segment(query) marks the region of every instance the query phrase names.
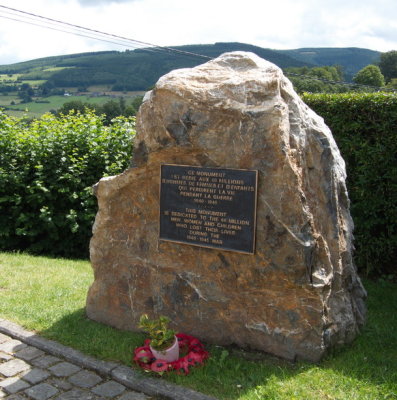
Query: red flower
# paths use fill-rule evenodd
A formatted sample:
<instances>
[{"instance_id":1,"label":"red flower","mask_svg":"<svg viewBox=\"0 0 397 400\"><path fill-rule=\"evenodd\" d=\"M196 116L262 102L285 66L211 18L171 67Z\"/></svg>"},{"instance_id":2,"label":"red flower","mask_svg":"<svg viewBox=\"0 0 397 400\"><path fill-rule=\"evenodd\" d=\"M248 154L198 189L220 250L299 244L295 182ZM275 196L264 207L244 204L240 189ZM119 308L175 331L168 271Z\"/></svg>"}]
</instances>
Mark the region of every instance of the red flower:
<instances>
[{"instance_id":1,"label":"red flower","mask_svg":"<svg viewBox=\"0 0 397 400\"><path fill-rule=\"evenodd\" d=\"M149 363L153 357L152 353L149 351L148 351L146 347L140 347L139 349L138 347L135 351L134 361L138 361L142 363Z\"/></svg>"},{"instance_id":2,"label":"red flower","mask_svg":"<svg viewBox=\"0 0 397 400\"><path fill-rule=\"evenodd\" d=\"M158 359L159 360L157 360L151 364L151 370L155 372L163 372L168 370L169 368L169 364L167 361Z\"/></svg>"},{"instance_id":3,"label":"red flower","mask_svg":"<svg viewBox=\"0 0 397 400\"><path fill-rule=\"evenodd\" d=\"M182 373L187 374L189 373L189 364L187 360L187 356L186 356L182 358L181 358L174 362L174 368L178 374Z\"/></svg>"},{"instance_id":4,"label":"red flower","mask_svg":"<svg viewBox=\"0 0 397 400\"><path fill-rule=\"evenodd\" d=\"M195 352L191 352L186 356L187 358L187 362L188 360L189 365L193 365L200 364L204 361L204 359L203 355Z\"/></svg>"},{"instance_id":5,"label":"red flower","mask_svg":"<svg viewBox=\"0 0 397 400\"><path fill-rule=\"evenodd\" d=\"M205 348L198 339L192 336L181 333L176 335L178 339L178 344L180 349L180 353L184 352L188 354L175 361L169 363L164 360L157 360L154 358L149 346L150 342L150 339L146 339L143 346L135 349L133 359L141 368L161 374L165 372L165 371L174 370L179 374L183 373L188 375L189 371L189 367L202 364L209 357L209 353L203 349Z\"/></svg>"}]
</instances>

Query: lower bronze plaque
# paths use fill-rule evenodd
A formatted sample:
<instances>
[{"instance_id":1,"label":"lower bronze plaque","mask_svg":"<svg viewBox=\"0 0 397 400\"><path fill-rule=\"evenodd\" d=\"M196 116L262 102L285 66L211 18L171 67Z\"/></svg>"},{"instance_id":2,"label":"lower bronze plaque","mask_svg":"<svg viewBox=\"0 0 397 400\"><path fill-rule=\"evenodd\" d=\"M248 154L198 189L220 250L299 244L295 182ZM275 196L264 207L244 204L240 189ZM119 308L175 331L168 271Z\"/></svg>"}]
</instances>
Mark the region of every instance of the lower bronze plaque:
<instances>
[{"instance_id":1,"label":"lower bronze plaque","mask_svg":"<svg viewBox=\"0 0 397 400\"><path fill-rule=\"evenodd\" d=\"M210 247L253 254L255 247L255 230L257 187L257 171L172 165L161 165L160 205L160 239L206 247Z\"/></svg>"}]
</instances>

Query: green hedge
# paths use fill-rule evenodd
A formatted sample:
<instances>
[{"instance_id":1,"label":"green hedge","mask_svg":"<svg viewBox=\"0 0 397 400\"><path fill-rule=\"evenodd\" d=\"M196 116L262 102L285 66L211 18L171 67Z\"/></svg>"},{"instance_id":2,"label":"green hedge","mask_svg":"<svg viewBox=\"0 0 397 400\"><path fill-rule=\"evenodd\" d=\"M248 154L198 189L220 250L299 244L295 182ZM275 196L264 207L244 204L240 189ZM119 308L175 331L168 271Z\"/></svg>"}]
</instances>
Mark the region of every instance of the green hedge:
<instances>
[{"instance_id":1,"label":"green hedge","mask_svg":"<svg viewBox=\"0 0 397 400\"><path fill-rule=\"evenodd\" d=\"M101 177L117 174L128 166L132 150L132 137L134 133L134 119L119 118L109 127L104 126L102 118L91 113L81 114L71 114L59 117L48 114L30 124L21 119L9 117L0 110L0 250L25 250L35 253L43 253L68 257L88 257L88 244L97 207L91 188Z\"/></svg>"},{"instance_id":2,"label":"green hedge","mask_svg":"<svg viewBox=\"0 0 397 400\"><path fill-rule=\"evenodd\" d=\"M96 199L91 193L91 186L104 176L117 174L128 167L134 130L133 119L117 118L110 127L104 126L102 119L92 114L72 114L58 118L51 115L46 115L30 124L20 119L9 117L0 111L0 250L18 249L69 257L88 257L88 243L96 210ZM351 94L303 94L303 100L322 117L331 128L347 165L349 194L351 199L351 210L355 224L356 263L362 271L368 273L395 274L397 234L397 95L381 93L370 94L355 93Z\"/></svg>"},{"instance_id":3,"label":"green hedge","mask_svg":"<svg viewBox=\"0 0 397 400\"><path fill-rule=\"evenodd\" d=\"M356 262L361 271L370 274L396 274L397 222L397 94L383 93L350 93L348 94L305 94L301 97L312 109L322 116L327 124L331 129L347 165L348 187L351 203L351 211L355 225Z\"/></svg>"}]
</instances>

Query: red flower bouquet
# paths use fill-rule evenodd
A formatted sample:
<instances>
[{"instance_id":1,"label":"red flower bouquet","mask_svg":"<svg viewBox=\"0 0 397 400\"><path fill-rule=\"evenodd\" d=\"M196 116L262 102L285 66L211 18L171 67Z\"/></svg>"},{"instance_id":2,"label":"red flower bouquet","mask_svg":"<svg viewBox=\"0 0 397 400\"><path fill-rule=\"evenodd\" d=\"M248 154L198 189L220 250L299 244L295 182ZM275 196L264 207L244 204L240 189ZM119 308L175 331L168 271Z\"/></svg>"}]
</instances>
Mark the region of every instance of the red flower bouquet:
<instances>
[{"instance_id":1,"label":"red flower bouquet","mask_svg":"<svg viewBox=\"0 0 397 400\"><path fill-rule=\"evenodd\" d=\"M165 372L174 370L179 374L189 374L189 368L195 366L202 365L209 356L209 353L204 348L203 344L196 338L186 334L180 333L175 335L177 336L180 354L184 355L177 360L172 362L168 362L154 357L150 349L150 339L146 339L143 346L135 349L133 360L142 368L148 371L152 371L161 374Z\"/></svg>"}]
</instances>

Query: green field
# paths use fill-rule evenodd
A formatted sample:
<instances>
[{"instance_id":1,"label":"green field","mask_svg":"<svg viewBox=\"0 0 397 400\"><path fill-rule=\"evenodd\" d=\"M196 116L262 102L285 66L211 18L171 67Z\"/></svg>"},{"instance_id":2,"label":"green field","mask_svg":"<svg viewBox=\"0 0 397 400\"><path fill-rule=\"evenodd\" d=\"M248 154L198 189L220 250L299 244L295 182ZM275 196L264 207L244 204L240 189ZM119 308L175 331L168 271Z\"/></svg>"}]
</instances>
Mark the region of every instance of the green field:
<instances>
[{"instance_id":1,"label":"green field","mask_svg":"<svg viewBox=\"0 0 397 400\"><path fill-rule=\"evenodd\" d=\"M237 350L237 348L205 345L211 356L203 367L193 369L188 376L165 374L162 378L224 400L363 400L397 399L397 285L393 283L366 281L365 286L368 291L368 320L362 332L352 344L332 352L319 365L302 362L292 363L258 352ZM131 366L132 350L143 343L144 334L121 331L87 319L85 312L85 302L87 291L93 280L93 271L88 261L77 261L30 256L26 254L0 252L0 316L18 323L47 337L101 359L118 361Z\"/></svg>"},{"instance_id":2,"label":"green field","mask_svg":"<svg viewBox=\"0 0 397 400\"><path fill-rule=\"evenodd\" d=\"M49 64L44 64L40 63L37 65L33 62L30 68L22 67L23 73L0 74L0 85L5 86L9 89L8 95L0 94L0 108L4 108L7 114L15 117L26 118L38 118L45 113L58 110L64 103L72 101L79 101L99 105L103 104L112 100L118 101L121 96L129 103L134 97L143 95L145 91L111 91L113 85L90 85L85 93L78 94L78 88L65 86L61 88L70 96L55 95L46 97L34 97L41 96L40 86L43 85L52 74L57 73L63 70L76 68L73 66L56 66ZM17 96L18 92L14 90L16 84L18 91L24 83L29 84L34 91L33 101L26 103L21 103L21 99Z\"/></svg>"},{"instance_id":3,"label":"green field","mask_svg":"<svg viewBox=\"0 0 397 400\"><path fill-rule=\"evenodd\" d=\"M21 100L16 96L0 96L0 107L7 107L6 113L13 116L18 117L38 118L43 114L50 111L59 109L64 103L77 100L86 103L86 102L94 104L103 104L111 100L118 101L118 98L122 96L120 92L120 96L116 97L112 96L92 96L86 95L78 96L74 95L70 96L51 96L39 99L40 102L18 103ZM123 95L127 102L131 101L134 95ZM13 99L17 104L15 105L9 105Z\"/></svg>"},{"instance_id":4,"label":"green field","mask_svg":"<svg viewBox=\"0 0 397 400\"><path fill-rule=\"evenodd\" d=\"M16 103L18 103L20 99L18 97L16 94L12 94L4 95L0 94L0 107L2 106L6 106L8 107L13 100Z\"/></svg>"},{"instance_id":5,"label":"green field","mask_svg":"<svg viewBox=\"0 0 397 400\"><path fill-rule=\"evenodd\" d=\"M72 67L50 67L42 69L43 72L55 72L69 68L74 68Z\"/></svg>"},{"instance_id":6,"label":"green field","mask_svg":"<svg viewBox=\"0 0 397 400\"><path fill-rule=\"evenodd\" d=\"M24 79L19 82L22 84L26 83L33 87L36 87L41 85L45 83L46 81L46 80L28 79Z\"/></svg>"},{"instance_id":7,"label":"green field","mask_svg":"<svg viewBox=\"0 0 397 400\"><path fill-rule=\"evenodd\" d=\"M16 83L14 82L18 80L17 79L22 75L20 74L9 74L11 75L5 74L0 74L0 83L10 82L12 83Z\"/></svg>"}]
</instances>

